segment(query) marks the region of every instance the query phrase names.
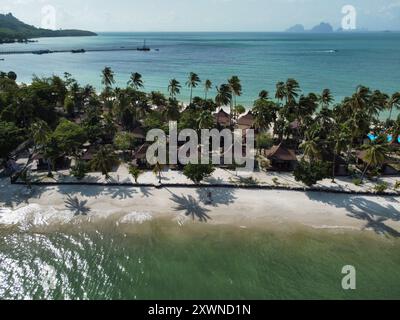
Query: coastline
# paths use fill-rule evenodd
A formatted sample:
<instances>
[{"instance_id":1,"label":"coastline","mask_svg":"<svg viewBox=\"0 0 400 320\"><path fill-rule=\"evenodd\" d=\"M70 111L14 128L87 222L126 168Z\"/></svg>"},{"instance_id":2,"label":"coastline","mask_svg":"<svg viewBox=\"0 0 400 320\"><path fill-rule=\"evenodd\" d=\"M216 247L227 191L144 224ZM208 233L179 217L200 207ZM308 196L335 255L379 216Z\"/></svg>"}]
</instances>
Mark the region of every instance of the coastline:
<instances>
[{"instance_id":1,"label":"coastline","mask_svg":"<svg viewBox=\"0 0 400 320\"><path fill-rule=\"evenodd\" d=\"M158 218L175 223L179 226L195 223L211 225L230 225L244 229L251 228L263 228L276 230L306 228L316 230L325 230L330 232L369 231L385 236L400 237L400 201L395 196L358 196L354 195L272 190L252 190L214 187L205 189L193 188L167 188L100 186L33 186L32 193L27 193L26 187L6 184L2 183L4 190L0 198L0 226L22 226L22 228L46 228L58 225L73 225L80 222L101 223L109 219L117 224L131 224L135 225ZM209 190L212 194L212 203L209 202L208 195Z\"/></svg>"}]
</instances>

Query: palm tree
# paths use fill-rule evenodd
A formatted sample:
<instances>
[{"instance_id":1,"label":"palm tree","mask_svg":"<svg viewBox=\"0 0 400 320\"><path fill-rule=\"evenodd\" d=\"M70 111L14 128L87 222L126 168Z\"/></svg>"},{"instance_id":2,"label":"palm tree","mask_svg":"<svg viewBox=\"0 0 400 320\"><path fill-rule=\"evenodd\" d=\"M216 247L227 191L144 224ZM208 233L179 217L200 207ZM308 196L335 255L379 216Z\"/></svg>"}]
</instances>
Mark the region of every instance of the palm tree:
<instances>
[{"instance_id":1,"label":"palm tree","mask_svg":"<svg viewBox=\"0 0 400 320\"><path fill-rule=\"evenodd\" d=\"M324 108L328 108L329 106L334 100L333 96L330 90L328 89L324 89L321 95L320 97L319 95L319 101Z\"/></svg>"},{"instance_id":2,"label":"palm tree","mask_svg":"<svg viewBox=\"0 0 400 320\"><path fill-rule=\"evenodd\" d=\"M259 99L263 100L267 100L269 96L269 92L265 90L261 90L263 91L260 91L259 95Z\"/></svg>"},{"instance_id":3,"label":"palm tree","mask_svg":"<svg viewBox=\"0 0 400 320\"><path fill-rule=\"evenodd\" d=\"M136 90L138 90L144 87L143 81L142 79L142 75L139 73L136 72L131 74L130 79L128 82L128 84Z\"/></svg>"},{"instance_id":4,"label":"palm tree","mask_svg":"<svg viewBox=\"0 0 400 320\"><path fill-rule=\"evenodd\" d=\"M102 72L102 84L106 86L104 87L110 87L115 83L114 74L114 73L110 67L105 67Z\"/></svg>"},{"instance_id":5,"label":"palm tree","mask_svg":"<svg viewBox=\"0 0 400 320\"><path fill-rule=\"evenodd\" d=\"M36 150L45 145L48 140L51 131L49 127L46 122L42 120L39 120L34 123L33 123L31 127L31 131L32 137L34 141Z\"/></svg>"},{"instance_id":6,"label":"palm tree","mask_svg":"<svg viewBox=\"0 0 400 320\"><path fill-rule=\"evenodd\" d=\"M106 176L107 180L109 178L109 174L108 174L112 169L114 165L118 162L118 159L114 152L114 150L111 145L107 145L105 146L101 146L98 151L94 156L94 157L91 162L91 167L92 165L93 170L97 170L101 172L102 174Z\"/></svg>"},{"instance_id":7,"label":"palm tree","mask_svg":"<svg viewBox=\"0 0 400 320\"><path fill-rule=\"evenodd\" d=\"M211 112L207 111L203 111L197 120L198 124L198 129L209 129L213 127L215 120Z\"/></svg>"},{"instance_id":8,"label":"palm tree","mask_svg":"<svg viewBox=\"0 0 400 320\"><path fill-rule=\"evenodd\" d=\"M349 145L350 137L349 128L344 124L335 124L333 130L333 132L330 138L332 139L333 145L333 150L332 173L332 182L335 183L336 169L336 160L337 156L338 156L347 149Z\"/></svg>"},{"instance_id":9,"label":"palm tree","mask_svg":"<svg viewBox=\"0 0 400 320\"><path fill-rule=\"evenodd\" d=\"M190 89L190 104L192 104L193 90L193 88L196 88L201 81L199 77L196 73L191 72L189 75L188 82L187 80L186 84Z\"/></svg>"},{"instance_id":10,"label":"palm tree","mask_svg":"<svg viewBox=\"0 0 400 320\"><path fill-rule=\"evenodd\" d=\"M294 103L296 98L299 96L300 88L299 84L295 79L291 79L291 78L287 80L285 86L285 97L288 104L292 104Z\"/></svg>"},{"instance_id":11,"label":"palm tree","mask_svg":"<svg viewBox=\"0 0 400 320\"><path fill-rule=\"evenodd\" d=\"M309 158L311 163L312 163L316 160L314 159L319 159L321 156L321 154L318 143L319 143L319 137L313 134L308 134L309 137L307 139L300 147L304 151L304 155L308 157Z\"/></svg>"},{"instance_id":12,"label":"palm tree","mask_svg":"<svg viewBox=\"0 0 400 320\"><path fill-rule=\"evenodd\" d=\"M129 173L131 174L135 181L135 183L138 183L138 179L141 174L143 173L138 167L132 166L129 169Z\"/></svg>"},{"instance_id":13,"label":"palm tree","mask_svg":"<svg viewBox=\"0 0 400 320\"><path fill-rule=\"evenodd\" d=\"M241 96L242 92L242 87L240 79L236 76L232 76L229 80L228 78L228 82L232 95L233 99L231 99L230 110L230 114L232 120L233 117L233 109L236 105L236 98L237 96Z\"/></svg>"},{"instance_id":14,"label":"palm tree","mask_svg":"<svg viewBox=\"0 0 400 320\"><path fill-rule=\"evenodd\" d=\"M158 162L154 165L153 169L153 173L157 176L158 176L159 182L160 185L162 182L162 180L161 173L163 169L163 165L161 164L157 161Z\"/></svg>"},{"instance_id":15,"label":"palm tree","mask_svg":"<svg viewBox=\"0 0 400 320\"><path fill-rule=\"evenodd\" d=\"M176 95L180 93L181 86L179 81L175 79L171 79L168 88L168 90L169 91L171 98L175 99Z\"/></svg>"},{"instance_id":16,"label":"palm tree","mask_svg":"<svg viewBox=\"0 0 400 320\"><path fill-rule=\"evenodd\" d=\"M392 117L393 109L395 109L399 110L400 108L400 92L395 92L388 101L387 104L387 108L390 112L388 120L390 122Z\"/></svg>"},{"instance_id":17,"label":"palm tree","mask_svg":"<svg viewBox=\"0 0 400 320\"><path fill-rule=\"evenodd\" d=\"M229 85L225 84L223 84L219 87L220 88L216 87L217 93L217 95L215 99L216 102L219 107L229 105L232 99L232 94Z\"/></svg>"},{"instance_id":18,"label":"palm tree","mask_svg":"<svg viewBox=\"0 0 400 320\"><path fill-rule=\"evenodd\" d=\"M212 88L212 84L211 80L207 79L204 84L205 98L206 101L207 99L208 91Z\"/></svg>"},{"instance_id":19,"label":"palm tree","mask_svg":"<svg viewBox=\"0 0 400 320\"><path fill-rule=\"evenodd\" d=\"M366 152L363 161L367 164L361 178L361 181L363 181L367 172L368 171L370 167L374 167L382 165L385 161L387 155L389 151L386 143L381 143L378 141L379 142L371 143L363 148Z\"/></svg>"},{"instance_id":20,"label":"palm tree","mask_svg":"<svg viewBox=\"0 0 400 320\"><path fill-rule=\"evenodd\" d=\"M278 101L282 101L285 97L285 83L283 82L278 82L276 85L276 92L275 97Z\"/></svg>"}]
</instances>

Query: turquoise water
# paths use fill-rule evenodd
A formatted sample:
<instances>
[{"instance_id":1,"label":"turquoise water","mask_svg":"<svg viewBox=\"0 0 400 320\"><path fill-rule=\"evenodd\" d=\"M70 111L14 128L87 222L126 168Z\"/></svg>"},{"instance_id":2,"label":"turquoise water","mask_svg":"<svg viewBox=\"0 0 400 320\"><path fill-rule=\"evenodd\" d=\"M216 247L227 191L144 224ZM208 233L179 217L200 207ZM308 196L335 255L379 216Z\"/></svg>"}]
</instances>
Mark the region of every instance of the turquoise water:
<instances>
[{"instance_id":1,"label":"turquoise water","mask_svg":"<svg viewBox=\"0 0 400 320\"><path fill-rule=\"evenodd\" d=\"M188 73L193 71L199 74L202 79L211 79L216 85L224 82L232 75L237 75L242 79L244 92L237 102L247 105L252 103L260 90L265 89L273 92L276 82L292 77L298 80L305 92L313 91L319 93L325 88L330 88L338 100L352 93L357 85L361 84L390 93L399 91L400 67L400 33L330 34L241 33L103 33L96 37L68 38L52 38L40 39L38 43L24 44L9 44L0 46L0 50L5 51L9 50L58 49L135 48L142 45L145 38L150 47L159 49L159 51L145 52L128 51L122 52L97 52L81 54L64 53L47 55L23 55L3 56L6 60L0 62L0 70L14 70L19 75L19 81L29 82L33 74L44 76L55 74L61 75L66 71L72 74L83 84L89 83L101 89L100 72L105 65L111 66L116 73L117 86L125 86L131 72L141 72L146 83L146 91L157 90L166 92L169 80L176 77L184 85ZM183 89L179 98L186 101L189 97L189 89ZM196 89L194 94L203 95L202 89Z\"/></svg>"},{"instance_id":2,"label":"turquoise water","mask_svg":"<svg viewBox=\"0 0 400 320\"><path fill-rule=\"evenodd\" d=\"M290 230L241 229L237 227L191 224L181 227L166 221L154 220L138 226L118 227L109 221L103 225L76 224L57 228L51 231L41 232L0 229L0 299L362 299L400 299L399 256L400 243L398 239L380 237L371 233L352 232L344 233L332 233L328 231L312 231L299 228ZM344 291L341 286L342 278L341 270L346 265L353 265L357 271L357 291Z\"/></svg>"}]
</instances>

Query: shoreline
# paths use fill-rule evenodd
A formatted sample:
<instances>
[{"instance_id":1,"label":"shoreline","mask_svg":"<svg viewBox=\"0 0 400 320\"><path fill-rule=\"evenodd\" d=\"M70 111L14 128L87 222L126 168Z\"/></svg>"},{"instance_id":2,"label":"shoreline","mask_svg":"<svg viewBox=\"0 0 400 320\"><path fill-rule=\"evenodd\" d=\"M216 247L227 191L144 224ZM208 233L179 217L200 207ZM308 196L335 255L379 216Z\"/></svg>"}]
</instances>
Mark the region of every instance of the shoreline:
<instances>
[{"instance_id":1,"label":"shoreline","mask_svg":"<svg viewBox=\"0 0 400 320\"><path fill-rule=\"evenodd\" d=\"M80 222L87 221L91 223L109 221L119 224L136 225L159 218L172 222L179 226L195 223L207 225L229 225L241 228L291 229L296 230L302 227L315 230L322 230L330 232L370 231L383 236L400 237L400 201L395 197L371 196L362 196L316 192L267 190L258 190L212 187L206 191L201 188L175 188L171 187L157 188L152 187L80 186L63 185L55 186L34 186L32 194L26 194L26 188L18 185L8 185L0 199L0 226L20 226L24 230L32 228L50 228L57 225L73 225ZM208 190L212 190L212 204L208 198Z\"/></svg>"}]
</instances>

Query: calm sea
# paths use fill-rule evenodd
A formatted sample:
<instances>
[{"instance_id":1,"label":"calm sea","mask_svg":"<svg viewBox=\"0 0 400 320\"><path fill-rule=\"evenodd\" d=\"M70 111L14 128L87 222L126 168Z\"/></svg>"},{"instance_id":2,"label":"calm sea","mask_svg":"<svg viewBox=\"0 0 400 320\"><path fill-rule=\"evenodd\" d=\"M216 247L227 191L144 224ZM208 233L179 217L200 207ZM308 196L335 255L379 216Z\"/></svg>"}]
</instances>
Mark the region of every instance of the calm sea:
<instances>
[{"instance_id":1,"label":"calm sea","mask_svg":"<svg viewBox=\"0 0 400 320\"><path fill-rule=\"evenodd\" d=\"M318 93L325 88L330 88L338 100L352 93L359 84L382 90L390 94L400 90L400 33L320 34L254 33L102 33L97 37L61 38L40 38L38 43L0 45L0 51L44 49L56 50L67 49L104 49L135 48L143 45L144 39L150 47L160 51L142 52L133 51L89 52L82 54L63 53L46 55L24 55L2 56L6 60L0 62L0 70L14 70L19 75L19 81L29 82L33 74L44 76L69 72L83 84L90 83L100 90L101 86L100 72L106 65L112 67L116 74L117 85L121 87L125 85L131 72L138 72L143 75L147 91L156 90L166 92L169 80L176 77L184 86L189 72L193 71L199 74L202 79L211 79L215 85L223 83L232 75L237 75L242 79L244 92L237 101L246 105L251 105L260 90L266 89L273 93L276 82L292 77L298 80L305 92L312 91ZM188 101L189 90L184 87L179 98ZM202 88L195 90L196 95L203 95Z\"/></svg>"},{"instance_id":2,"label":"calm sea","mask_svg":"<svg viewBox=\"0 0 400 320\"><path fill-rule=\"evenodd\" d=\"M315 299L319 298L332 299L400 299L399 256L400 239L387 238L368 233L313 231L297 229L283 231L243 229L237 227L190 224L180 227L171 221L155 220L138 225L118 226L108 219L101 225L82 223L73 223L47 231L28 231L0 229L0 299ZM347 265L355 266L357 271L357 291L344 291L342 287L342 268Z\"/></svg>"}]
</instances>

